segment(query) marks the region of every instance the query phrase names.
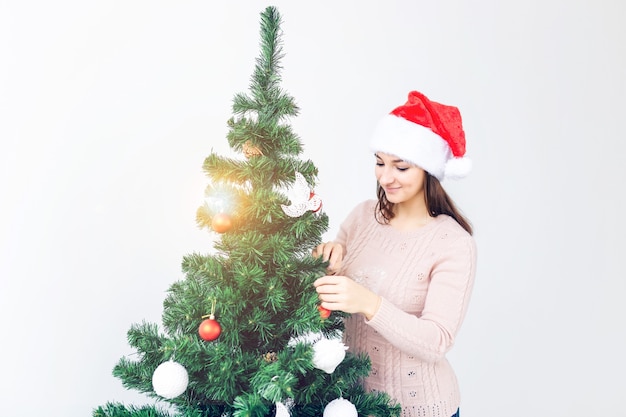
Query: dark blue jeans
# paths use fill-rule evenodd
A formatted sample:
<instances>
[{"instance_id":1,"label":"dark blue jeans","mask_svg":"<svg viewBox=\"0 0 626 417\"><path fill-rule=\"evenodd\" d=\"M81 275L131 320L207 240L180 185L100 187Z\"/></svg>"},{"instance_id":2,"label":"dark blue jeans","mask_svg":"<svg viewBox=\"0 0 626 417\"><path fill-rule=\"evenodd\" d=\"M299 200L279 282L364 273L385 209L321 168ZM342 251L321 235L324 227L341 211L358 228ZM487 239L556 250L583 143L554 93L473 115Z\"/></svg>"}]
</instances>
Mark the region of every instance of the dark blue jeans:
<instances>
[{"instance_id":1,"label":"dark blue jeans","mask_svg":"<svg viewBox=\"0 0 626 417\"><path fill-rule=\"evenodd\" d=\"M460 415L460 413L458 409L457 412L453 415L450 417L459 417Z\"/></svg>"}]
</instances>

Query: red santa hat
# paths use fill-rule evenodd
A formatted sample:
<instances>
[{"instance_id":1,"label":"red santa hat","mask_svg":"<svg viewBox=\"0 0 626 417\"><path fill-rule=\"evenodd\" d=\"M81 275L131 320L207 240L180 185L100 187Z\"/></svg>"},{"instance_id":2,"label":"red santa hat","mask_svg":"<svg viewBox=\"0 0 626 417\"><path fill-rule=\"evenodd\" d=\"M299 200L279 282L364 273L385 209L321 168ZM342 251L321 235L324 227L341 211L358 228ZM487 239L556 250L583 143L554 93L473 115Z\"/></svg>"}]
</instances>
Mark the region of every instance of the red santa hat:
<instances>
[{"instance_id":1,"label":"red santa hat","mask_svg":"<svg viewBox=\"0 0 626 417\"><path fill-rule=\"evenodd\" d=\"M414 163L432 175L440 180L450 178L454 179L464 177L471 171L471 161L465 156L466 148L465 135L462 125L462 120L458 108L438 103L430 100L420 92L411 91L405 104L394 109L379 122L374 132L370 145L374 152L382 152L394 155L408 162Z\"/></svg>"}]
</instances>

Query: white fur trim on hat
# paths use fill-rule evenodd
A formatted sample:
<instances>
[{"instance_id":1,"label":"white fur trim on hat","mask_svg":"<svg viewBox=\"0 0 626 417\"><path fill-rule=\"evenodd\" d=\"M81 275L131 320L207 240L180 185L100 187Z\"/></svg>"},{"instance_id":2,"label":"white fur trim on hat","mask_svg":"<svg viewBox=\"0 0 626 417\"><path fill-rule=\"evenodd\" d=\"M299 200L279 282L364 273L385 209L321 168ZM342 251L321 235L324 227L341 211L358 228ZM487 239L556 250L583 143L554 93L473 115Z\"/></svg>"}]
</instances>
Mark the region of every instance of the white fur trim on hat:
<instances>
[{"instance_id":1,"label":"white fur trim on hat","mask_svg":"<svg viewBox=\"0 0 626 417\"><path fill-rule=\"evenodd\" d=\"M450 147L445 140L430 129L397 116L389 114L382 118L375 129L369 147L375 152L382 152L394 155L406 161L417 165L440 180L447 174L446 165L451 156Z\"/></svg>"},{"instance_id":2,"label":"white fur trim on hat","mask_svg":"<svg viewBox=\"0 0 626 417\"><path fill-rule=\"evenodd\" d=\"M447 162L445 167L444 178L447 179L460 179L466 177L472 169L472 161L467 157L463 157L459 158L451 157Z\"/></svg>"}]
</instances>

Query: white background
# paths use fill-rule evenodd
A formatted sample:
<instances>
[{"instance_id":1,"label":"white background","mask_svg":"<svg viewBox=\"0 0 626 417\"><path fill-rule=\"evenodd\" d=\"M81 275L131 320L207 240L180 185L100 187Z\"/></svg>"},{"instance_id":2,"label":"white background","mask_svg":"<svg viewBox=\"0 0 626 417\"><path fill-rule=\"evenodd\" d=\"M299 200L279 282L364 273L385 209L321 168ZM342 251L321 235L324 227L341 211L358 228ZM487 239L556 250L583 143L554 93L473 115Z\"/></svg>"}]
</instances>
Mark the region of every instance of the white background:
<instances>
[{"instance_id":1,"label":"white background","mask_svg":"<svg viewBox=\"0 0 626 417\"><path fill-rule=\"evenodd\" d=\"M284 19L284 88L295 97L302 114L290 122L305 144L304 158L311 158L320 170L318 189L331 220L330 240L348 211L359 201L374 196L373 159L366 145L375 120L405 100L408 90L419 89L433 99L461 108L475 171L466 180L444 184L475 227L480 266L469 314L450 356L461 383L463 417L530 416L617 416L624 412L626 286L622 264L626 228L624 195L624 124L626 85L626 5L618 0L590 1L325 1L276 3ZM136 405L150 400L125 388L110 373L118 358L132 353L125 340L129 325L143 321L159 322L166 289L182 276L179 265L185 253L210 251L212 235L195 227L195 209L201 204L206 181L200 166L210 151L229 152L225 136L233 94L246 91L258 51L259 13L270 4L258 1L0 1L0 370L0 416L89 416L95 407L114 400Z\"/></svg>"}]
</instances>

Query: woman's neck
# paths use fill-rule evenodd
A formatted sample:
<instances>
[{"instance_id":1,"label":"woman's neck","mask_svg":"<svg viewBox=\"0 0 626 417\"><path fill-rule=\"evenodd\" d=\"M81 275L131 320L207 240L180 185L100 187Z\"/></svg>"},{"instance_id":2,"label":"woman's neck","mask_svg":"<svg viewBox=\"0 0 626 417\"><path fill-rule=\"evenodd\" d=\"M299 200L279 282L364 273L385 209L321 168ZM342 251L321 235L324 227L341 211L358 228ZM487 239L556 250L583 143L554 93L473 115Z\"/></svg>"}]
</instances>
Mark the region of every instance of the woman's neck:
<instances>
[{"instance_id":1,"label":"woman's neck","mask_svg":"<svg viewBox=\"0 0 626 417\"><path fill-rule=\"evenodd\" d=\"M433 218L430 214L425 203L419 202L415 202L411 203L407 202L396 204L393 207L394 216L390 221L390 225L399 230L413 230L424 226L430 222Z\"/></svg>"}]
</instances>

